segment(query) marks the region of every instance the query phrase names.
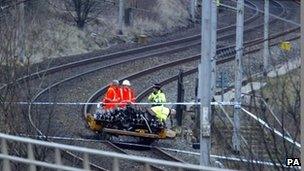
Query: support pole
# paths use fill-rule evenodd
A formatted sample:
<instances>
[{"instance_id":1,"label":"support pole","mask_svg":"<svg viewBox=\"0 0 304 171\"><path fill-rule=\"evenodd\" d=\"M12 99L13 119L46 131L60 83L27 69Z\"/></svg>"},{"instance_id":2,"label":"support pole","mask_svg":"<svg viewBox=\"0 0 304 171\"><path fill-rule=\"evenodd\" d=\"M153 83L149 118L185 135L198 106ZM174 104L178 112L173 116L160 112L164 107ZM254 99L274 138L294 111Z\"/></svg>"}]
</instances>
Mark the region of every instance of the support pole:
<instances>
[{"instance_id":1,"label":"support pole","mask_svg":"<svg viewBox=\"0 0 304 171\"><path fill-rule=\"evenodd\" d=\"M197 3L197 0L191 0L190 3L190 16L192 21L194 22L195 20L195 15Z\"/></svg>"},{"instance_id":2,"label":"support pole","mask_svg":"<svg viewBox=\"0 0 304 171\"><path fill-rule=\"evenodd\" d=\"M24 2L18 5L19 15L19 26L18 30L19 29L18 33L19 39L19 55L18 53L19 58L19 62L23 63L25 58L25 15L24 6Z\"/></svg>"},{"instance_id":3,"label":"support pole","mask_svg":"<svg viewBox=\"0 0 304 171\"><path fill-rule=\"evenodd\" d=\"M201 62L200 69L201 73L200 82L199 88L201 89L200 94L200 99L201 103L200 108L200 164L206 166L210 166L210 145L211 147L210 140L210 114L211 92L211 36L211 12L212 0L204 0L202 6L202 30L201 36L202 34L201 43Z\"/></svg>"},{"instance_id":4,"label":"support pole","mask_svg":"<svg viewBox=\"0 0 304 171\"><path fill-rule=\"evenodd\" d=\"M301 53L300 51L301 57L301 90L300 94L302 98L304 95L303 87L304 83L303 74L304 76L304 5L303 0L300 4L301 8L301 40ZM300 100L301 106L301 113L302 113L303 113L304 109L304 101L302 100ZM304 136L303 132L301 132L301 143L303 143L304 141ZM303 122L300 124L301 130L304 130L304 126ZM303 114L301 114L301 122L302 121L304 120L304 116ZM304 161L304 157L301 157L301 162L303 165ZM301 154L304 154L304 148L301 148ZM302 167L303 169L303 166Z\"/></svg>"},{"instance_id":5,"label":"support pole","mask_svg":"<svg viewBox=\"0 0 304 171\"><path fill-rule=\"evenodd\" d=\"M179 72L178 78L178 82L177 89L178 87L177 98L177 102L184 102L184 96L183 79L183 72L181 69ZM180 105L177 105L176 108L176 114L177 124L178 126L182 126L182 122L184 106Z\"/></svg>"},{"instance_id":6,"label":"support pole","mask_svg":"<svg viewBox=\"0 0 304 171\"><path fill-rule=\"evenodd\" d=\"M268 69L269 52L269 39L268 41L269 35L269 0L263 0L265 1L264 8L264 12L265 10L264 15L264 44L263 61L263 66L264 76L267 73Z\"/></svg>"},{"instance_id":7,"label":"support pole","mask_svg":"<svg viewBox=\"0 0 304 171\"><path fill-rule=\"evenodd\" d=\"M220 75L220 79L221 93L221 100L223 103L224 99L224 84L223 73L222 71Z\"/></svg>"},{"instance_id":8,"label":"support pole","mask_svg":"<svg viewBox=\"0 0 304 171\"><path fill-rule=\"evenodd\" d=\"M211 90L212 94L211 96L213 97L215 93L216 81L216 60L217 54L216 52L217 48L216 43L217 45L217 6L216 2L213 1L212 3L211 14Z\"/></svg>"},{"instance_id":9,"label":"support pole","mask_svg":"<svg viewBox=\"0 0 304 171\"><path fill-rule=\"evenodd\" d=\"M122 35L123 33L123 25L124 11L124 0L119 0L119 11L118 26L118 34Z\"/></svg>"},{"instance_id":10,"label":"support pole","mask_svg":"<svg viewBox=\"0 0 304 171\"><path fill-rule=\"evenodd\" d=\"M237 154L240 150L240 121L239 114L241 111L240 107L241 99L242 76L242 64L241 60L243 55L243 41L244 21L244 0L238 0L237 3L237 13L236 34L236 45L235 72L235 100L236 104L234 106L234 115L233 122L234 120L233 130L233 134L232 138L233 148Z\"/></svg>"}]
</instances>

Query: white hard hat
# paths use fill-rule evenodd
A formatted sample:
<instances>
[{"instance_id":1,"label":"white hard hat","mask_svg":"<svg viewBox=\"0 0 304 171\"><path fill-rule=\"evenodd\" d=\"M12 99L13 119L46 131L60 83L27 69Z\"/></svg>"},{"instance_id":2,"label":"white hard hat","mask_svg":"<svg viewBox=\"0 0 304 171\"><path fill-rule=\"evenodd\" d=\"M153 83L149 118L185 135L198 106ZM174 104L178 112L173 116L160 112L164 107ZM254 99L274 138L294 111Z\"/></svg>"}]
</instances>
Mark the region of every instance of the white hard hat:
<instances>
[{"instance_id":1,"label":"white hard hat","mask_svg":"<svg viewBox=\"0 0 304 171\"><path fill-rule=\"evenodd\" d=\"M130 81L128 80L124 80L122 83L122 85L131 86Z\"/></svg>"},{"instance_id":2,"label":"white hard hat","mask_svg":"<svg viewBox=\"0 0 304 171\"><path fill-rule=\"evenodd\" d=\"M117 80L112 80L112 82L111 83L115 85L118 85L119 83L119 81Z\"/></svg>"},{"instance_id":3,"label":"white hard hat","mask_svg":"<svg viewBox=\"0 0 304 171\"><path fill-rule=\"evenodd\" d=\"M175 109L171 109L170 112L170 113L172 116L176 115L176 110Z\"/></svg>"}]
</instances>

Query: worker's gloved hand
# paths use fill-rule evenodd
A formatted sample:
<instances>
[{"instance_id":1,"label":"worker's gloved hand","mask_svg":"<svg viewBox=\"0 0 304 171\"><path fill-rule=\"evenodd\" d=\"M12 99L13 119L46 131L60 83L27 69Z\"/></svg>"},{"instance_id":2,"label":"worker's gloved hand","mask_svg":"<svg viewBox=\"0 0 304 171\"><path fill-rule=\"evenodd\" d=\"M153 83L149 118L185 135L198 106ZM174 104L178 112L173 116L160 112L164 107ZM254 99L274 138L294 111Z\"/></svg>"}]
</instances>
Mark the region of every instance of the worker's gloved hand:
<instances>
[{"instance_id":1,"label":"worker's gloved hand","mask_svg":"<svg viewBox=\"0 0 304 171\"><path fill-rule=\"evenodd\" d=\"M97 105L97 109L100 109L101 107L101 103L98 103Z\"/></svg>"}]
</instances>

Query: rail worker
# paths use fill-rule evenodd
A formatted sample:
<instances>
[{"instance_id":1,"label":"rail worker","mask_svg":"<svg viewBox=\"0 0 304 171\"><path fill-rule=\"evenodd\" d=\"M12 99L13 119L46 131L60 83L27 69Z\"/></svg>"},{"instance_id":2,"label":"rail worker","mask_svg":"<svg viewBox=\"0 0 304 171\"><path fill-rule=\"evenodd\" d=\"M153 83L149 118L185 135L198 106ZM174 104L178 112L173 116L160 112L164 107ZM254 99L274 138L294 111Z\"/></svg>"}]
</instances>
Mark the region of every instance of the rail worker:
<instances>
[{"instance_id":1,"label":"rail worker","mask_svg":"<svg viewBox=\"0 0 304 171\"><path fill-rule=\"evenodd\" d=\"M119 103L121 102L121 98L119 82L118 80L113 80L110 84L108 89L106 93L104 98L103 98L102 102L104 105L104 109L112 109L118 106L118 102ZM97 106L97 108L100 108L100 106Z\"/></svg>"},{"instance_id":2,"label":"rail worker","mask_svg":"<svg viewBox=\"0 0 304 171\"><path fill-rule=\"evenodd\" d=\"M126 104L131 103L135 103L136 98L135 96L135 92L133 88L132 88L129 80L124 80L122 83L122 85L120 89L121 93L120 91L121 97L121 103L123 103L119 106L122 108L125 108L126 106Z\"/></svg>"},{"instance_id":3,"label":"rail worker","mask_svg":"<svg viewBox=\"0 0 304 171\"><path fill-rule=\"evenodd\" d=\"M175 109L171 109L163 106L154 106L146 110L153 116L154 116L162 122L165 122L167 118L171 115L171 116L175 116L176 115L176 111Z\"/></svg>"},{"instance_id":4,"label":"rail worker","mask_svg":"<svg viewBox=\"0 0 304 171\"><path fill-rule=\"evenodd\" d=\"M153 89L154 89L152 93L150 94L148 98L149 102L154 103L166 103L166 97L162 89L161 90L161 85L159 84L154 84ZM164 106L161 104L154 104L151 106Z\"/></svg>"}]
</instances>

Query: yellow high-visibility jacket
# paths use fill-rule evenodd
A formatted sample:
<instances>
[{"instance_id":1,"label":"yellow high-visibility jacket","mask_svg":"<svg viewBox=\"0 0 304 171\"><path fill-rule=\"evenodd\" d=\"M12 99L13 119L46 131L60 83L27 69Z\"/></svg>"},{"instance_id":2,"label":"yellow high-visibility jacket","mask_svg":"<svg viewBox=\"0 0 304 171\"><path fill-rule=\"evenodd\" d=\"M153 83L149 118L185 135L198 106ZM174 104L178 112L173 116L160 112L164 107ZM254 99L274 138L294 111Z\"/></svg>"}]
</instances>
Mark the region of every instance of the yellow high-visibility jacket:
<instances>
[{"instance_id":1,"label":"yellow high-visibility jacket","mask_svg":"<svg viewBox=\"0 0 304 171\"><path fill-rule=\"evenodd\" d=\"M170 113L170 109L166 107L162 106L153 106L155 107L151 107L151 110L156 114L156 118L163 122L165 122L167 118Z\"/></svg>"},{"instance_id":2,"label":"yellow high-visibility jacket","mask_svg":"<svg viewBox=\"0 0 304 171\"><path fill-rule=\"evenodd\" d=\"M159 91L155 91L149 95L148 100L153 103L166 103L166 99L165 94L161 91L163 90L157 90Z\"/></svg>"}]
</instances>

